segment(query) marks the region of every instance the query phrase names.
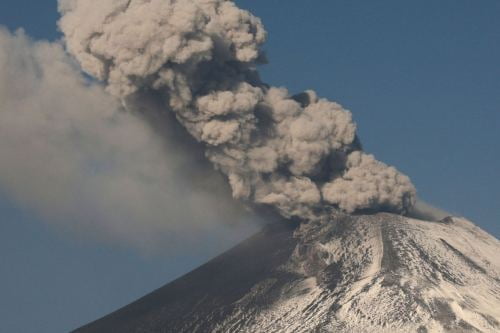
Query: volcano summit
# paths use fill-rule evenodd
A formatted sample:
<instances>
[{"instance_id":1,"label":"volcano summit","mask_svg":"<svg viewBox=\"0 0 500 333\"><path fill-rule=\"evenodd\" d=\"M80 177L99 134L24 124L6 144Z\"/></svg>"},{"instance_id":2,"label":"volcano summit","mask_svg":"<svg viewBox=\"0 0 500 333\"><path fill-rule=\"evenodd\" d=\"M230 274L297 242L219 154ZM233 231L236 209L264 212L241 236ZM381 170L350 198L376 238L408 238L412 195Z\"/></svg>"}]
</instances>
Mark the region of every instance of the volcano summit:
<instances>
[{"instance_id":1,"label":"volcano summit","mask_svg":"<svg viewBox=\"0 0 500 333\"><path fill-rule=\"evenodd\" d=\"M131 304L95 322L76 330L75 333L189 332L333 332L341 333L382 332L499 332L500 326L500 242L465 219L448 217L438 222L423 221L387 213L372 215L337 215L326 221L321 219L293 228L290 223L273 225L239 245L190 273Z\"/></svg>"}]
</instances>

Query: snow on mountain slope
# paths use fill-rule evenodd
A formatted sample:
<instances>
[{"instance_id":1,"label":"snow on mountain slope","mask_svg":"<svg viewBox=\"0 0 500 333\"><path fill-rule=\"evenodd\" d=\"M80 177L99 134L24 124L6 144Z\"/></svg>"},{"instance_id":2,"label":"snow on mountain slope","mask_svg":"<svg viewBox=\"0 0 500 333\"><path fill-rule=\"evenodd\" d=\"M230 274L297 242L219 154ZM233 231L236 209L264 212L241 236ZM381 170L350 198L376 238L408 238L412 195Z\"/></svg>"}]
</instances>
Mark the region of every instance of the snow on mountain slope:
<instances>
[{"instance_id":1,"label":"snow on mountain slope","mask_svg":"<svg viewBox=\"0 0 500 333\"><path fill-rule=\"evenodd\" d=\"M439 222L428 222L385 213L372 215L338 215L301 225L296 231L284 226L276 226L257 235L196 270L136 302L106 317L80 329L75 332L346 332L500 332L500 242L465 219L449 217Z\"/></svg>"},{"instance_id":2,"label":"snow on mountain slope","mask_svg":"<svg viewBox=\"0 0 500 333\"><path fill-rule=\"evenodd\" d=\"M301 272L304 277L277 299L270 308L257 313L242 331L255 332L309 332L313 330L332 332L469 332L477 331L498 332L500 315L500 243L466 220L451 218L439 223L426 222L385 214L375 216L345 217L336 226L326 223L305 226L297 232L301 240L293 257L293 263L288 269ZM227 327L226 321L220 328ZM296 290L302 290L302 295Z\"/></svg>"}]
</instances>

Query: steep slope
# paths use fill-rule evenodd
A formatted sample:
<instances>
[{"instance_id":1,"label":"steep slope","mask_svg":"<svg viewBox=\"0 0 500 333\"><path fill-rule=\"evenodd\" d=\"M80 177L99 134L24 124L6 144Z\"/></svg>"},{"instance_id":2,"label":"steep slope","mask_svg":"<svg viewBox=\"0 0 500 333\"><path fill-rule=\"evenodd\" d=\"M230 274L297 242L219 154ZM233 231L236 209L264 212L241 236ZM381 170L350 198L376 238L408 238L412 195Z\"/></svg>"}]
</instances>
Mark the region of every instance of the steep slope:
<instances>
[{"instance_id":1,"label":"steep slope","mask_svg":"<svg viewBox=\"0 0 500 333\"><path fill-rule=\"evenodd\" d=\"M82 333L137 332L439 332L500 332L500 242L464 219L450 217L438 222L423 221L385 213L357 216L339 215L300 226L297 230L281 225L269 228L196 270L116 312L77 330Z\"/></svg>"}]
</instances>

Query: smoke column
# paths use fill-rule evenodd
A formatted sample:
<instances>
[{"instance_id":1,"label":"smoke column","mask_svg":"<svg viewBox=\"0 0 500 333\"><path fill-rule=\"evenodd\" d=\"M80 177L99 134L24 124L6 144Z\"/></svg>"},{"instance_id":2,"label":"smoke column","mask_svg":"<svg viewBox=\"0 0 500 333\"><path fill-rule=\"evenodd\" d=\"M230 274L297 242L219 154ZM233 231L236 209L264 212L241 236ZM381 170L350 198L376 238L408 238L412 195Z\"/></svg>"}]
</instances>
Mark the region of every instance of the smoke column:
<instances>
[{"instance_id":1,"label":"smoke column","mask_svg":"<svg viewBox=\"0 0 500 333\"><path fill-rule=\"evenodd\" d=\"M247 219L256 219L235 204L225 179L211 168L199 144L186 133L182 137L179 130L186 131L175 121L169 121L167 113L159 110L158 103L151 97L137 101L148 113L126 112L115 98L106 93L101 85L87 81L59 42L31 41L21 30L13 34L0 27L0 194L61 229L86 237L120 245L132 246L145 251L204 246L199 240L214 237L231 239L255 227ZM218 228L219 237L210 232ZM246 223L237 223L244 218Z\"/></svg>"},{"instance_id":2,"label":"smoke column","mask_svg":"<svg viewBox=\"0 0 500 333\"><path fill-rule=\"evenodd\" d=\"M233 197L252 203L272 206L286 218L295 217L306 220L318 214L340 210L348 213L380 210L401 213L408 213L415 201L415 189L408 177L363 152L356 135L356 126L349 112L336 103L318 97L312 90L293 96L284 88L271 87L260 81L256 67L267 60L260 49L266 38L266 32L259 18L237 7L231 0L58 0L62 17L58 25L64 34L67 49L77 60L85 72L105 83L107 91L126 102L136 96L152 92L162 97L165 112L172 112L187 131L204 146L206 156L227 178L231 186Z\"/></svg>"}]
</instances>

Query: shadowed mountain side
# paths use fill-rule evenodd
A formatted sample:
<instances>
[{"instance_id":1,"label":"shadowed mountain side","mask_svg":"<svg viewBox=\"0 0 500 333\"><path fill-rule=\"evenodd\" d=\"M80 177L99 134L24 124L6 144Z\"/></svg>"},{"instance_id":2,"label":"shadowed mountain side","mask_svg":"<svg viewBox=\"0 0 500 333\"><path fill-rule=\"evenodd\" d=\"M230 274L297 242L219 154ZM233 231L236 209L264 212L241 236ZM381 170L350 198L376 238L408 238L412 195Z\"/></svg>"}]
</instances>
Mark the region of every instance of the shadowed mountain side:
<instances>
[{"instance_id":1,"label":"shadowed mountain side","mask_svg":"<svg viewBox=\"0 0 500 333\"><path fill-rule=\"evenodd\" d=\"M275 268L280 267L289 259L296 245L296 241L293 237L294 226L290 222L284 223L280 222L269 226L260 232L228 251L182 277L105 317L74 331L76 333L87 333L100 332L105 333L150 332L205 332L211 323L218 321L233 310L232 304L248 293L250 289L266 278L275 274ZM205 318L213 318L210 324Z\"/></svg>"}]
</instances>

